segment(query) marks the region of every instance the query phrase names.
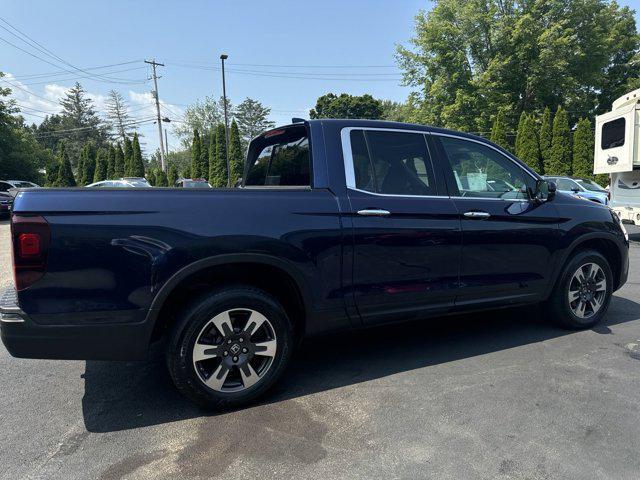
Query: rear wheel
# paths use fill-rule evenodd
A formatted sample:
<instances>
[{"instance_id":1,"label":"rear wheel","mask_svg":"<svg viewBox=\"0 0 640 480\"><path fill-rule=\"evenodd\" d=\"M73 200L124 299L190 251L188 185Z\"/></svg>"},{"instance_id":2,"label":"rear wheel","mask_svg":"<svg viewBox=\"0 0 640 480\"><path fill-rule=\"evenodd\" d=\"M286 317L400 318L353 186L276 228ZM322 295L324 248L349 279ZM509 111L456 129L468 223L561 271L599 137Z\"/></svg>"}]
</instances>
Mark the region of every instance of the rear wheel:
<instances>
[{"instance_id":1,"label":"rear wheel","mask_svg":"<svg viewBox=\"0 0 640 480\"><path fill-rule=\"evenodd\" d=\"M611 269L607 259L597 252L589 250L579 252L573 256L564 268L549 301L552 318L563 327L577 329L589 328L598 323L604 316L609 306L613 289L613 279Z\"/></svg>"},{"instance_id":2,"label":"rear wheel","mask_svg":"<svg viewBox=\"0 0 640 480\"><path fill-rule=\"evenodd\" d=\"M274 384L282 373L290 357L292 344L292 330L285 311L275 298L265 292L249 287L235 287L222 290L200 298L193 302L175 326L167 352L167 364L175 384L183 394L200 405L214 408L235 407L254 401Z\"/></svg>"}]
</instances>

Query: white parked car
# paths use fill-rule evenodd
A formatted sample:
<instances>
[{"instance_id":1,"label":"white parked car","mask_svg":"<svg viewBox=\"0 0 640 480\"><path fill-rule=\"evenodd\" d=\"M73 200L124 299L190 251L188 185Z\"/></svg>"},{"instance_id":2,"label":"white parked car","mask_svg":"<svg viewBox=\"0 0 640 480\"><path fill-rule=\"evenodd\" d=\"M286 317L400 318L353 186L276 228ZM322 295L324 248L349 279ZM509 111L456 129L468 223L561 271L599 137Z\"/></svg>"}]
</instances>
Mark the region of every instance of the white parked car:
<instances>
[{"instance_id":1,"label":"white parked car","mask_svg":"<svg viewBox=\"0 0 640 480\"><path fill-rule=\"evenodd\" d=\"M142 178L134 177L126 177L121 179L113 180L107 180L97 182L84 186L90 188L150 188L151 186L146 179Z\"/></svg>"}]
</instances>

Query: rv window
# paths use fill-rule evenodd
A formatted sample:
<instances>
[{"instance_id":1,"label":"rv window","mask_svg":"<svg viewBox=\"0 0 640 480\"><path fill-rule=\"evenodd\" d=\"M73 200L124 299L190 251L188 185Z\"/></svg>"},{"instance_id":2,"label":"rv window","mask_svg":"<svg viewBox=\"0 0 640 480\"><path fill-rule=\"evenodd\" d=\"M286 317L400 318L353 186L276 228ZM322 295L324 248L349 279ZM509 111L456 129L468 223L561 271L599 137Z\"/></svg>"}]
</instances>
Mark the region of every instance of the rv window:
<instances>
[{"instance_id":1,"label":"rv window","mask_svg":"<svg viewBox=\"0 0 640 480\"><path fill-rule=\"evenodd\" d=\"M602 129L601 149L604 150L613 148L623 146L625 142L625 118L619 118L603 124Z\"/></svg>"}]
</instances>

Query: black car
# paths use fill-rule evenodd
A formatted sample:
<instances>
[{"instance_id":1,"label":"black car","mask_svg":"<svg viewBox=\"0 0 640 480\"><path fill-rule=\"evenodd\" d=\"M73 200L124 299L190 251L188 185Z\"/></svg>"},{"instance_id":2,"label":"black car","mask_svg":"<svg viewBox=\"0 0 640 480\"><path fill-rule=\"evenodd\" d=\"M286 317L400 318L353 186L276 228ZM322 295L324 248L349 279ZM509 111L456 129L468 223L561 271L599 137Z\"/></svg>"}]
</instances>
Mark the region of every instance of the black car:
<instances>
[{"instance_id":1,"label":"black car","mask_svg":"<svg viewBox=\"0 0 640 480\"><path fill-rule=\"evenodd\" d=\"M520 305L543 304L543 315L570 329L590 328L605 316L613 292L627 282L629 237L609 207L555 191L555 187L502 148L473 135L426 126L362 120L319 120L290 124L264 133L250 143L241 188L127 189L44 189L19 192L11 217L17 289L9 291L0 310L3 341L11 354L18 357L128 360L145 358L151 343L163 340L168 367L177 388L191 399L206 406L234 406L253 401L280 378L299 339L317 334L394 323L411 319L420 321L451 314Z\"/></svg>"},{"instance_id":2,"label":"black car","mask_svg":"<svg viewBox=\"0 0 640 480\"><path fill-rule=\"evenodd\" d=\"M11 193L7 192L0 192L0 218L8 218L12 206L14 202L14 197Z\"/></svg>"}]
</instances>

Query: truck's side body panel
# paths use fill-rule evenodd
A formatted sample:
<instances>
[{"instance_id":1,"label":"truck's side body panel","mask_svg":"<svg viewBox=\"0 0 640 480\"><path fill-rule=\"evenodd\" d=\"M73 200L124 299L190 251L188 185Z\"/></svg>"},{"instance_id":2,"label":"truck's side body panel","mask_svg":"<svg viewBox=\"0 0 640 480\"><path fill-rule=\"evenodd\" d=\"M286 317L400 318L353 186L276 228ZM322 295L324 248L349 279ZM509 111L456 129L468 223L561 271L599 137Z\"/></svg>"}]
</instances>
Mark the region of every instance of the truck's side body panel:
<instances>
[{"instance_id":1,"label":"truck's side body panel","mask_svg":"<svg viewBox=\"0 0 640 480\"><path fill-rule=\"evenodd\" d=\"M12 355L43 358L132 359L144 357L164 300L181 281L199 269L231 263L242 269L258 262L281 269L293 279L301 293L305 311L305 333L316 333L396 319L404 319L431 311L453 311L464 293L466 264L470 278L482 278L483 264L501 268L508 274L510 283L517 286L513 273L534 272L535 292L527 298L532 302L546 298L564 261L580 241L596 238L610 242L619 254L620 268L617 287L626 280L627 244L609 209L563 195L547 205L533 202L498 202L484 206L496 219L475 221L462 229L462 208L446 189L439 189L436 197L376 196L348 191L340 132L345 127L403 129L426 137L447 131L421 126L386 122L321 120L307 123L312 162L310 188L274 187L206 190L164 189L44 189L20 192L14 206L15 215L38 215L48 222L51 240L44 277L18 294L17 304L11 311L24 322L2 322L2 337ZM380 206L372 201L381 201L392 214L384 219L358 215L359 210ZM437 154L433 158L436 175L442 175ZM464 262L465 235L469 244L468 257ZM463 306L482 305L481 297ZM495 279L480 287L489 288ZM496 294L485 290L481 296Z\"/></svg>"}]
</instances>

